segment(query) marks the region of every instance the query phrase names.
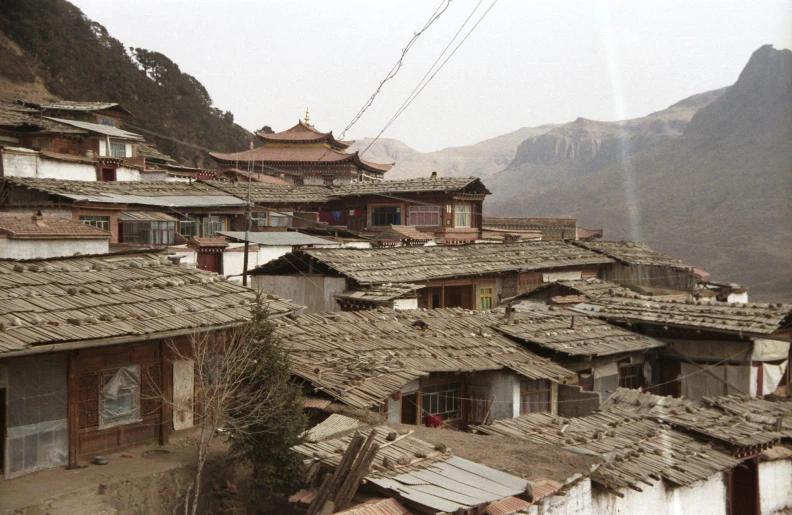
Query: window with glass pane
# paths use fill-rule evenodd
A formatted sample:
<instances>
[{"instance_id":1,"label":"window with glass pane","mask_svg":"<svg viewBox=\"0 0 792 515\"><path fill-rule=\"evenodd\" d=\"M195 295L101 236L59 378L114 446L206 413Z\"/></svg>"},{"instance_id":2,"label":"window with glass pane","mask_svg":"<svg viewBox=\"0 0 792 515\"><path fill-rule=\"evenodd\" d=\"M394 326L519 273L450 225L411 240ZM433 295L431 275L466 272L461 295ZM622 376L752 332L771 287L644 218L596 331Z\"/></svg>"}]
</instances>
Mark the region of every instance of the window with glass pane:
<instances>
[{"instance_id":1,"label":"window with glass pane","mask_svg":"<svg viewBox=\"0 0 792 515\"><path fill-rule=\"evenodd\" d=\"M110 156L113 157L122 158L126 157L126 145L123 143L118 143L110 142Z\"/></svg>"},{"instance_id":2,"label":"window with glass pane","mask_svg":"<svg viewBox=\"0 0 792 515\"><path fill-rule=\"evenodd\" d=\"M371 225L375 226L401 225L401 218L400 207L394 206L372 206Z\"/></svg>"},{"instance_id":3,"label":"window with glass pane","mask_svg":"<svg viewBox=\"0 0 792 515\"><path fill-rule=\"evenodd\" d=\"M643 386L643 364L619 364L619 387L626 388L636 389Z\"/></svg>"},{"instance_id":4,"label":"window with glass pane","mask_svg":"<svg viewBox=\"0 0 792 515\"><path fill-rule=\"evenodd\" d=\"M110 228L110 217L106 216L79 216L79 221L84 224L89 225L96 227L100 229L109 230Z\"/></svg>"},{"instance_id":5,"label":"window with glass pane","mask_svg":"<svg viewBox=\"0 0 792 515\"><path fill-rule=\"evenodd\" d=\"M481 310L487 310L492 309L493 305L494 289L493 287L482 287L479 289L480 307Z\"/></svg>"},{"instance_id":6,"label":"window with glass pane","mask_svg":"<svg viewBox=\"0 0 792 515\"><path fill-rule=\"evenodd\" d=\"M270 226L275 227L290 227L292 224L292 217L287 214L281 213L276 213L270 212L269 219L270 217Z\"/></svg>"},{"instance_id":7,"label":"window with glass pane","mask_svg":"<svg viewBox=\"0 0 792 515\"><path fill-rule=\"evenodd\" d=\"M532 413L545 412L550 412L551 388L551 384L549 380L533 380L531 381L526 380L521 381L520 402L520 415Z\"/></svg>"},{"instance_id":8,"label":"window with glass pane","mask_svg":"<svg viewBox=\"0 0 792 515\"><path fill-rule=\"evenodd\" d=\"M470 205L456 205L454 209L455 213L455 227L467 228L471 227L471 214L472 210Z\"/></svg>"},{"instance_id":9,"label":"window with glass pane","mask_svg":"<svg viewBox=\"0 0 792 515\"><path fill-rule=\"evenodd\" d=\"M461 382L453 382L426 386L422 386L421 397L422 409L426 414L442 416L446 420L461 417Z\"/></svg>"},{"instance_id":10,"label":"window with glass pane","mask_svg":"<svg viewBox=\"0 0 792 515\"><path fill-rule=\"evenodd\" d=\"M251 215L251 226L256 227L262 227L267 226L268 219L267 218L267 212L253 212Z\"/></svg>"},{"instance_id":11,"label":"window with glass pane","mask_svg":"<svg viewBox=\"0 0 792 515\"><path fill-rule=\"evenodd\" d=\"M171 245L175 243L175 222L169 221L125 221L119 223L119 238L122 243L136 243L150 245Z\"/></svg>"},{"instance_id":12,"label":"window with glass pane","mask_svg":"<svg viewBox=\"0 0 792 515\"><path fill-rule=\"evenodd\" d=\"M102 387L99 400L99 429L137 422L141 421L140 408L140 365L134 365L121 368L111 372L102 373Z\"/></svg>"},{"instance_id":13,"label":"window with glass pane","mask_svg":"<svg viewBox=\"0 0 792 515\"><path fill-rule=\"evenodd\" d=\"M200 236L200 223L198 219L193 217L188 217L179 221L179 233L183 236L187 238L195 236Z\"/></svg>"},{"instance_id":14,"label":"window with glass pane","mask_svg":"<svg viewBox=\"0 0 792 515\"><path fill-rule=\"evenodd\" d=\"M204 217L203 232L203 237L212 237L217 236L217 231L226 231L226 217L216 216L210 216Z\"/></svg>"},{"instance_id":15,"label":"window with glass pane","mask_svg":"<svg viewBox=\"0 0 792 515\"><path fill-rule=\"evenodd\" d=\"M411 206L409 209L409 224L413 226L439 226L440 208L437 206Z\"/></svg>"}]
</instances>

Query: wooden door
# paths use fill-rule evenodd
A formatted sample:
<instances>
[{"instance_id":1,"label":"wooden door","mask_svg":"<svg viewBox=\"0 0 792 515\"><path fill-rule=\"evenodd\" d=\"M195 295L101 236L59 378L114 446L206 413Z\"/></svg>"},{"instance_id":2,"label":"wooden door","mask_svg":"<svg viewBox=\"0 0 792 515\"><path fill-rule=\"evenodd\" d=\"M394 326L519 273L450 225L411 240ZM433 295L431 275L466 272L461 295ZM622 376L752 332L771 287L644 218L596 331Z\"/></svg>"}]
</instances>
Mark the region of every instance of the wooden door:
<instances>
[{"instance_id":1,"label":"wooden door","mask_svg":"<svg viewBox=\"0 0 792 515\"><path fill-rule=\"evenodd\" d=\"M214 272L220 274L222 273L222 253L218 252L198 252L198 269Z\"/></svg>"},{"instance_id":2,"label":"wooden door","mask_svg":"<svg viewBox=\"0 0 792 515\"><path fill-rule=\"evenodd\" d=\"M758 466L758 457L754 457L743 460L741 465L732 469L729 476L729 515L760 515L760 509L759 487Z\"/></svg>"},{"instance_id":3,"label":"wooden door","mask_svg":"<svg viewBox=\"0 0 792 515\"><path fill-rule=\"evenodd\" d=\"M416 392L412 394L402 396L401 411L401 423L406 424L418 424L418 411L417 406L418 396Z\"/></svg>"}]
</instances>

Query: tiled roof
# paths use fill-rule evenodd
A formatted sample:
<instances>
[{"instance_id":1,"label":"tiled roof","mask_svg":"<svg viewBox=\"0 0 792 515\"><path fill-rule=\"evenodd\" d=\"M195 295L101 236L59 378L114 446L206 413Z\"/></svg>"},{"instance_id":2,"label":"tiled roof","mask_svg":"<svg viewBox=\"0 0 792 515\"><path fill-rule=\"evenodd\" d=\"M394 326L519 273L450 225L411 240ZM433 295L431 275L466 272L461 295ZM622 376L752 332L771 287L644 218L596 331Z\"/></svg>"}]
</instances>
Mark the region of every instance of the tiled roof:
<instances>
[{"instance_id":1,"label":"tiled roof","mask_svg":"<svg viewBox=\"0 0 792 515\"><path fill-rule=\"evenodd\" d=\"M129 181L115 182L81 181L49 179L6 177L2 179L8 183L75 200L103 203L151 205L161 207L171 207L242 206L246 205L245 201L221 190L199 182L190 183L158 181L147 182Z\"/></svg>"},{"instance_id":2,"label":"tiled roof","mask_svg":"<svg viewBox=\"0 0 792 515\"><path fill-rule=\"evenodd\" d=\"M176 221L177 218L164 213L150 212L137 212L126 211L118 213L118 221Z\"/></svg>"},{"instance_id":3,"label":"tiled roof","mask_svg":"<svg viewBox=\"0 0 792 515\"><path fill-rule=\"evenodd\" d=\"M328 188L321 186L295 186L261 183L250 183L251 201L255 203L266 204L325 203L338 198L336 194ZM218 190L235 196L240 199L247 199L248 183L242 182L216 181L202 181Z\"/></svg>"},{"instance_id":4,"label":"tiled roof","mask_svg":"<svg viewBox=\"0 0 792 515\"><path fill-rule=\"evenodd\" d=\"M393 498L371 500L349 509L340 512L336 512L336 515L410 515L413 513Z\"/></svg>"},{"instance_id":5,"label":"tiled roof","mask_svg":"<svg viewBox=\"0 0 792 515\"><path fill-rule=\"evenodd\" d=\"M384 398L399 390L410 381L433 372L454 371L512 370L530 379L547 379L562 381L575 377L574 373L532 353L516 343L483 325L488 317L486 313L452 309L424 311L393 311L382 308L374 311L339 312L298 316L293 320L279 320L275 322L275 332L289 349L294 373L310 382L318 389L351 406L365 408L381 403Z\"/></svg>"},{"instance_id":6,"label":"tiled roof","mask_svg":"<svg viewBox=\"0 0 792 515\"><path fill-rule=\"evenodd\" d=\"M399 240L406 239L411 240L428 241L433 239L434 235L430 232L422 232L414 226L397 225L393 225L381 233L375 238L378 240Z\"/></svg>"},{"instance_id":7,"label":"tiled roof","mask_svg":"<svg viewBox=\"0 0 792 515\"><path fill-rule=\"evenodd\" d=\"M137 141L143 141L144 139L141 135L119 129L112 126L104 125L81 121L64 119L51 117L43 117L60 124L74 127L88 131L116 138Z\"/></svg>"},{"instance_id":8,"label":"tiled roof","mask_svg":"<svg viewBox=\"0 0 792 515\"><path fill-rule=\"evenodd\" d=\"M575 306L571 309L584 314L608 320L655 324L668 326L761 335L770 335L792 323L792 304L771 304L761 303L739 304L714 303L688 300L683 301L642 296L638 294L614 290L614 293L603 294L595 300Z\"/></svg>"},{"instance_id":9,"label":"tiled roof","mask_svg":"<svg viewBox=\"0 0 792 515\"><path fill-rule=\"evenodd\" d=\"M606 255L624 263L639 265L652 265L667 266L687 270L693 268L684 264L680 261L662 254L639 242L625 241L577 241L576 244L580 246Z\"/></svg>"},{"instance_id":10,"label":"tiled roof","mask_svg":"<svg viewBox=\"0 0 792 515\"><path fill-rule=\"evenodd\" d=\"M137 147L137 155L149 159L159 160L168 163L175 163L176 161L171 157L163 153L157 149L153 146L148 144L139 144Z\"/></svg>"},{"instance_id":11,"label":"tiled roof","mask_svg":"<svg viewBox=\"0 0 792 515\"><path fill-rule=\"evenodd\" d=\"M57 101L39 104L42 109L64 110L73 111L90 111L113 110L128 114L132 114L118 103L104 102L94 102L68 101L60 100Z\"/></svg>"},{"instance_id":12,"label":"tiled roof","mask_svg":"<svg viewBox=\"0 0 792 515\"><path fill-rule=\"evenodd\" d=\"M669 425L615 408L606 412L600 412L584 417L568 419L547 413L525 415L515 419L499 420L488 426L475 426L477 430L483 433L521 438L532 442L587 450L599 454L608 461L607 465L599 467L591 476L591 480L608 488L628 488L640 489L641 484L663 479L675 485L686 486L708 478L713 475L739 466L740 461L681 431L673 429Z\"/></svg>"},{"instance_id":13,"label":"tiled roof","mask_svg":"<svg viewBox=\"0 0 792 515\"><path fill-rule=\"evenodd\" d=\"M61 133L85 134L86 131L58 123L39 116L40 111L14 103L0 102L0 127L8 128L12 130L23 129L30 129Z\"/></svg>"},{"instance_id":14,"label":"tiled roof","mask_svg":"<svg viewBox=\"0 0 792 515\"><path fill-rule=\"evenodd\" d=\"M35 346L44 352L54 349L48 345L70 342L101 341L122 337L132 341L240 324L248 320L255 293L250 289L228 282L222 276L183 265L173 265L164 254L149 253L91 256L18 262L0 261L0 353L25 350ZM265 302L271 314L276 316L293 313L302 307L269 295Z\"/></svg>"},{"instance_id":15,"label":"tiled roof","mask_svg":"<svg viewBox=\"0 0 792 515\"><path fill-rule=\"evenodd\" d=\"M203 237L194 236L190 239L194 243L199 247L228 247L229 245L224 238L220 237Z\"/></svg>"},{"instance_id":16,"label":"tiled roof","mask_svg":"<svg viewBox=\"0 0 792 515\"><path fill-rule=\"evenodd\" d=\"M317 163L332 163L336 164L346 162L381 173L389 170L393 165L367 162L362 160L357 152L351 154L325 147L289 146L262 146L250 150L234 153L209 153L212 158L225 163L252 162L260 166L267 164L274 164L274 166L285 163L295 162L316 164Z\"/></svg>"},{"instance_id":17,"label":"tiled roof","mask_svg":"<svg viewBox=\"0 0 792 515\"><path fill-rule=\"evenodd\" d=\"M607 323L599 320L583 316L570 311L553 308L545 308L537 307L524 311L517 307L518 311L513 315L513 323L501 323L496 326L497 330L513 338L534 344L543 348L568 355L583 356L602 356L643 350L666 346L663 342Z\"/></svg>"},{"instance_id":18,"label":"tiled roof","mask_svg":"<svg viewBox=\"0 0 792 515\"><path fill-rule=\"evenodd\" d=\"M385 304L399 298L406 298L415 297L415 291L425 286L401 283L391 284L377 285L344 292L335 294L335 298L342 301L362 303L369 303L374 305L381 304Z\"/></svg>"},{"instance_id":19,"label":"tiled roof","mask_svg":"<svg viewBox=\"0 0 792 515\"><path fill-rule=\"evenodd\" d=\"M249 173L243 170L233 168L217 172L218 178L222 180L223 177L231 179L237 179L241 182L247 182L248 178L253 182L266 183L280 185L293 185L293 182L289 180L264 173L257 172L255 173Z\"/></svg>"},{"instance_id":20,"label":"tiled roof","mask_svg":"<svg viewBox=\"0 0 792 515\"><path fill-rule=\"evenodd\" d=\"M348 148L351 144L350 142L338 141L333 137L332 132L322 133L313 126L300 120L296 125L282 132L274 133L257 132L256 135L262 140L266 142L287 143L311 143L325 141L333 147Z\"/></svg>"},{"instance_id":21,"label":"tiled roof","mask_svg":"<svg viewBox=\"0 0 792 515\"><path fill-rule=\"evenodd\" d=\"M577 219L569 217L506 217L482 216L482 226L484 230L500 229L503 230L528 230L541 231L542 235L547 239L576 239Z\"/></svg>"},{"instance_id":22,"label":"tiled roof","mask_svg":"<svg viewBox=\"0 0 792 515\"><path fill-rule=\"evenodd\" d=\"M112 236L110 232L69 219L59 218L60 217L20 215L12 213L0 213L0 235L14 239L59 239L68 238L91 239L108 239Z\"/></svg>"},{"instance_id":23,"label":"tiled roof","mask_svg":"<svg viewBox=\"0 0 792 515\"><path fill-rule=\"evenodd\" d=\"M477 194L491 194L477 177L432 177L424 178L401 180L391 180L358 182L333 188L334 192L340 196L356 196L370 194L397 193L426 192L461 192Z\"/></svg>"},{"instance_id":24,"label":"tiled roof","mask_svg":"<svg viewBox=\"0 0 792 515\"><path fill-rule=\"evenodd\" d=\"M520 242L508 244L476 244L449 246L411 246L383 249L307 249L296 251L255 269L252 273L256 274L295 273L295 267L306 258L311 258L331 269L362 284L375 284L405 282L417 282L444 278L504 272L516 272L567 267L578 267L611 263L611 258L562 242Z\"/></svg>"}]
</instances>

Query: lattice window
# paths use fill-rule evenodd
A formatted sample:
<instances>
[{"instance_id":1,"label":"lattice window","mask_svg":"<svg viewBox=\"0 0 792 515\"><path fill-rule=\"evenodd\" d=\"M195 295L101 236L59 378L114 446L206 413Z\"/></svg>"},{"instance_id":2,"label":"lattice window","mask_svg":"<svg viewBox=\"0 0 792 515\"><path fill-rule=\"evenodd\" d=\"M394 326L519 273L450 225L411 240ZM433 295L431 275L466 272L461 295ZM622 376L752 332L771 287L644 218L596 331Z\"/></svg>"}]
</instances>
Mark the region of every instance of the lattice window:
<instances>
[{"instance_id":1,"label":"lattice window","mask_svg":"<svg viewBox=\"0 0 792 515\"><path fill-rule=\"evenodd\" d=\"M457 204L454 209L455 215L455 222L454 226L460 228L468 228L472 226L471 224L472 210L470 205L461 204Z\"/></svg>"},{"instance_id":2,"label":"lattice window","mask_svg":"<svg viewBox=\"0 0 792 515\"><path fill-rule=\"evenodd\" d=\"M643 384L643 378L642 374L643 364L619 364L619 387L634 389L640 388Z\"/></svg>"},{"instance_id":3,"label":"lattice window","mask_svg":"<svg viewBox=\"0 0 792 515\"><path fill-rule=\"evenodd\" d=\"M481 287L479 290L479 302L481 310L489 310L493 308L494 288L492 287Z\"/></svg>"},{"instance_id":4,"label":"lattice window","mask_svg":"<svg viewBox=\"0 0 792 515\"><path fill-rule=\"evenodd\" d=\"M409 225L416 226L440 226L440 206L411 206L409 209Z\"/></svg>"},{"instance_id":5,"label":"lattice window","mask_svg":"<svg viewBox=\"0 0 792 515\"><path fill-rule=\"evenodd\" d=\"M96 227L100 229L106 230L110 229L110 216L87 216L81 215L79 217L79 221L84 224Z\"/></svg>"},{"instance_id":6,"label":"lattice window","mask_svg":"<svg viewBox=\"0 0 792 515\"><path fill-rule=\"evenodd\" d=\"M551 412L551 384L549 380L536 380L528 381L521 381L520 402L520 415L532 413L545 412Z\"/></svg>"}]
</instances>

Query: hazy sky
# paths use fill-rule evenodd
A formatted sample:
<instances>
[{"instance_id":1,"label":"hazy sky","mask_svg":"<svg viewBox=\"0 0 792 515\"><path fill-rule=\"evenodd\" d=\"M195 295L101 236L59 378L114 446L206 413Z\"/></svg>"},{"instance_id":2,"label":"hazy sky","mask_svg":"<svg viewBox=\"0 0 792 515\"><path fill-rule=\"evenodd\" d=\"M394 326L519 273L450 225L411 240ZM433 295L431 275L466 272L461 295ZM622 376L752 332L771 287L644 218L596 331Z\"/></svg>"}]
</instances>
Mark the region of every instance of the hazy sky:
<instances>
[{"instance_id":1,"label":"hazy sky","mask_svg":"<svg viewBox=\"0 0 792 515\"><path fill-rule=\"evenodd\" d=\"M792 0L570 1L496 0L494 7L447 64L383 137L396 138L421 151L473 143L527 126L569 121L579 117L610 120L638 117L666 107L690 95L732 84L754 50L767 42L778 48L792 48ZM218 108L232 111L237 122L251 131L268 124L277 131L293 126L309 106L312 124L338 136L396 62L403 48L440 4L440 0L209 1L187 0L70 0L125 44L162 52L205 85ZM414 43L396 77L385 84L376 101L345 137L353 139L376 135L404 101L477 4L479 0L452 0L446 12ZM483 0L459 40L494 0Z\"/></svg>"}]
</instances>

